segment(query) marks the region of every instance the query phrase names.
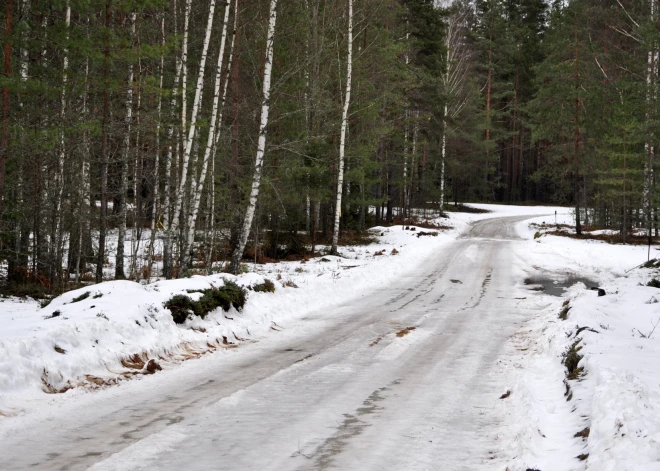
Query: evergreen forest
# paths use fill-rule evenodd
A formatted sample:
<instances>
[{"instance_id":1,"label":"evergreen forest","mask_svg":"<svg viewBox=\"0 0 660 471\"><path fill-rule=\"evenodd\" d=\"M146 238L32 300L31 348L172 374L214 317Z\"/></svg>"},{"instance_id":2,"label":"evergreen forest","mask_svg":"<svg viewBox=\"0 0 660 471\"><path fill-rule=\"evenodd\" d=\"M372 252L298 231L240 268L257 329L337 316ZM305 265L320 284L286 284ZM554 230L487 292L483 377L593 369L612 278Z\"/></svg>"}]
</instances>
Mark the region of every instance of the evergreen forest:
<instances>
[{"instance_id":1,"label":"evergreen forest","mask_svg":"<svg viewBox=\"0 0 660 471\"><path fill-rule=\"evenodd\" d=\"M659 143L657 86L660 36L657 0L459 0L443 3L432 0L3 0L0 12L2 56L0 75L0 284L16 293L22 289L55 292L109 279L175 278L220 268L238 274L246 261L261 262L310 257L322 247L335 254L339 245L359 240L370 226L405 223L463 208L466 202L569 205L575 209L575 233L595 228L615 230L620 243L658 236L658 205L655 150Z\"/></svg>"}]
</instances>

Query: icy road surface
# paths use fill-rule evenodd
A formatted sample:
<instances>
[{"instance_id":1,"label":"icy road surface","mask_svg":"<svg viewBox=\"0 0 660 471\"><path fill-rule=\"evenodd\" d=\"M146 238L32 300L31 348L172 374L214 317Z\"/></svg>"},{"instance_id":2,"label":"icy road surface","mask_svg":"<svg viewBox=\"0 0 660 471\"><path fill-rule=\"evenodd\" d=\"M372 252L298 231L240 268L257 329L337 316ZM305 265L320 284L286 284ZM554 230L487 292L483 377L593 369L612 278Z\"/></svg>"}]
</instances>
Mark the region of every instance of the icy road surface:
<instances>
[{"instance_id":1,"label":"icy road surface","mask_svg":"<svg viewBox=\"0 0 660 471\"><path fill-rule=\"evenodd\" d=\"M190 361L172 370L92 394L83 394L31 415L0 440L0 470L275 470L504 470L515 456L508 408L516 405L499 398L510 387L513 366L506 361L507 340L531 313L521 296L533 296L516 287L522 275L516 271L525 262L517 257L514 224L531 216L518 216L477 221L468 233L427 260L414 275L333 310L317 312L260 341Z\"/></svg>"}]
</instances>

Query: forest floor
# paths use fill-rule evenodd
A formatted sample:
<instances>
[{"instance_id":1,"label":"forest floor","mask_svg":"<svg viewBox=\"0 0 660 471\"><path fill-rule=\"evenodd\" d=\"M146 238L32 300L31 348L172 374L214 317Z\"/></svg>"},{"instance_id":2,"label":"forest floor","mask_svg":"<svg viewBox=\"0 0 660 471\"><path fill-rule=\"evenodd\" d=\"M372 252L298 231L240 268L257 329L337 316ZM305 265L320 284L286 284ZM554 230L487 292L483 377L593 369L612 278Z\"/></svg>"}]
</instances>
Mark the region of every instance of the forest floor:
<instances>
[{"instance_id":1,"label":"forest floor","mask_svg":"<svg viewBox=\"0 0 660 471\"><path fill-rule=\"evenodd\" d=\"M445 231L397 226L372 228L373 245L341 247L341 257L325 256L303 261L248 266L251 271L238 277L222 274L140 285L132 282L108 282L64 294L42 309L37 302L12 298L0 300L0 439L6 452L0 453L0 469L182 469L194 459L199 466L186 469L492 469L503 470L660 469L660 374L656 372L660 355L659 332L650 333L660 317L660 290L644 285L656 275L657 268L633 268L646 260L646 248L534 234L558 212L558 223L570 223L570 210L558 208L475 205L492 213L451 213ZM272 279L275 293L249 291L244 310L213 313L177 326L162 304L174 295L224 284L225 278L250 288ZM164 369L156 374L147 366L152 358ZM571 379L563 361L570 350ZM594 286L608 293L600 298Z\"/></svg>"}]
</instances>

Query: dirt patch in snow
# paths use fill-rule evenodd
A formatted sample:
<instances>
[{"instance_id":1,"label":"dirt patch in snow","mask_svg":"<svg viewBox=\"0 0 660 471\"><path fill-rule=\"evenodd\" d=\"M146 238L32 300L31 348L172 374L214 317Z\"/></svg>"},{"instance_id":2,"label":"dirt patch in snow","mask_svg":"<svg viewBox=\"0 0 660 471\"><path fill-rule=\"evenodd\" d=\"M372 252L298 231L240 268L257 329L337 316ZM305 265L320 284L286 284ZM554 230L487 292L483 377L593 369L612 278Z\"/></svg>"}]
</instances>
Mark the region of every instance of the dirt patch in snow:
<instances>
[{"instance_id":1,"label":"dirt patch in snow","mask_svg":"<svg viewBox=\"0 0 660 471\"><path fill-rule=\"evenodd\" d=\"M403 337L409 333L417 329L413 326L410 327L407 327L397 332L396 335L398 337Z\"/></svg>"}]
</instances>

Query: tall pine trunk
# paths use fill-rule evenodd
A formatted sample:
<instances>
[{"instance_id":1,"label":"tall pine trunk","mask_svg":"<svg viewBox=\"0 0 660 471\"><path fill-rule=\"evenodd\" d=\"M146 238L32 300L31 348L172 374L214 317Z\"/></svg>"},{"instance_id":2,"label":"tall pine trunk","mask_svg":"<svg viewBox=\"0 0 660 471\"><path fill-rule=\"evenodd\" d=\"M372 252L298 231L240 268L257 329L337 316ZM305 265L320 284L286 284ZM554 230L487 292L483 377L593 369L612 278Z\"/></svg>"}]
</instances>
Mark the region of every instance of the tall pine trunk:
<instances>
[{"instance_id":1,"label":"tall pine trunk","mask_svg":"<svg viewBox=\"0 0 660 471\"><path fill-rule=\"evenodd\" d=\"M125 105L126 111L124 125L125 123L124 137L122 149L120 196L120 216L115 267L115 279L125 279L124 264L124 250L127 219L127 207L128 179L130 148L130 144L133 104L133 94L134 66L131 61L128 70L128 75ZM135 38L136 14L134 11L131 15L131 47Z\"/></svg>"},{"instance_id":2,"label":"tall pine trunk","mask_svg":"<svg viewBox=\"0 0 660 471\"><path fill-rule=\"evenodd\" d=\"M2 118L0 134L0 215L2 215L3 207L6 170L6 163L9 152L9 137L10 131L9 127L10 107L10 94L9 85L4 85L2 93ZM6 39L4 51L5 55L4 64L4 73L8 81L11 76L11 68L12 46L11 40L13 17L13 9L14 5L13 0L7 0L6 7L6 25L5 27Z\"/></svg>"}]
</instances>

